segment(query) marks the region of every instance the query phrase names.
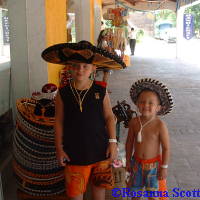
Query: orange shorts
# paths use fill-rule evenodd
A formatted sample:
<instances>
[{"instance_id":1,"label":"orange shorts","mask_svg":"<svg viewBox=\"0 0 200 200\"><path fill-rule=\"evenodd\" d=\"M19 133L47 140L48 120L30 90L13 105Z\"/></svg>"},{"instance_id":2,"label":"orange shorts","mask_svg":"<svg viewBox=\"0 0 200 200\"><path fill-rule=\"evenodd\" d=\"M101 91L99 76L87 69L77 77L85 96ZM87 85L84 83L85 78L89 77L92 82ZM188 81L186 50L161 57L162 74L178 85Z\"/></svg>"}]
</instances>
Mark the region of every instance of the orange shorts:
<instances>
[{"instance_id":1,"label":"orange shorts","mask_svg":"<svg viewBox=\"0 0 200 200\"><path fill-rule=\"evenodd\" d=\"M66 165L65 169L66 190L68 197L75 197L79 195L84 193L86 191L87 185L90 177L91 179L92 184L98 187L103 187L107 189L112 189L114 185L114 180L112 172L112 167L109 160L105 160L93 164L84 166L76 165Z\"/></svg>"}]
</instances>

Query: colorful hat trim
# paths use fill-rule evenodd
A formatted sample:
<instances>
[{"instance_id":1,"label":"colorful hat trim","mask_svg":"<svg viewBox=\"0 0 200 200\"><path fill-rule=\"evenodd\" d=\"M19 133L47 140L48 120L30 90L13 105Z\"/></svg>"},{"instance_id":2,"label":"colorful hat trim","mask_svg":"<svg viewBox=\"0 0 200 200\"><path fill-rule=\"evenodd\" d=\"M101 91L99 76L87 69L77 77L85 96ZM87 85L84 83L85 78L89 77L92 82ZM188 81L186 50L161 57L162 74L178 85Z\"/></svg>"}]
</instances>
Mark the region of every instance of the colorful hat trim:
<instances>
[{"instance_id":1,"label":"colorful hat trim","mask_svg":"<svg viewBox=\"0 0 200 200\"><path fill-rule=\"evenodd\" d=\"M103 49L97 47L91 44L90 42L86 41L81 41L77 43L62 43L51 46L44 50L41 55L44 60L51 63L64 65L72 63L79 63L83 62L84 63L93 64L97 66L97 68L101 68L102 67L112 69L122 69L126 67L126 65L123 61L117 54L113 54Z\"/></svg>"},{"instance_id":2,"label":"colorful hat trim","mask_svg":"<svg viewBox=\"0 0 200 200\"><path fill-rule=\"evenodd\" d=\"M133 84L130 90L130 94L132 101L136 104L138 97L141 92L145 90L150 90L154 92L159 96L161 103L161 108L159 112L156 114L161 115L165 115L171 112L173 105L173 100L171 95L170 92L167 87L160 82L159 81L148 78L143 79L139 80Z\"/></svg>"}]
</instances>

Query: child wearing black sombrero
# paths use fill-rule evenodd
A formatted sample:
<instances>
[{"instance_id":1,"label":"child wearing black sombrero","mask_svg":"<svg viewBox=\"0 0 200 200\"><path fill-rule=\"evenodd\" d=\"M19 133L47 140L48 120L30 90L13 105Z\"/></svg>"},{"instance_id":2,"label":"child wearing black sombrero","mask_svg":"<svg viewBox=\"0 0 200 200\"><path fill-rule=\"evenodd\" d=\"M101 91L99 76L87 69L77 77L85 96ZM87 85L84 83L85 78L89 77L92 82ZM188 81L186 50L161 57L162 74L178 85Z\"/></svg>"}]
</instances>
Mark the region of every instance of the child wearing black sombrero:
<instances>
[{"instance_id":1,"label":"child wearing black sombrero","mask_svg":"<svg viewBox=\"0 0 200 200\"><path fill-rule=\"evenodd\" d=\"M113 55L106 51L96 47L86 41L82 41L78 43L70 43L58 44L48 48L42 52L42 57L48 62L59 64L69 64L71 65L70 69L72 74L72 78L66 86L60 89L57 95L56 100L55 140L57 156L60 165L65 167L66 188L67 194L72 200L83 200L83 194L86 190L87 184L90 177L92 186L93 200L105 200L105 188L111 189L113 186L113 181L111 167L111 161L116 158L117 141L115 131L115 122L109 97L105 87L100 83L89 79L90 75L95 71L95 69L101 66L113 69L120 69L125 67L125 65L121 59L115 55Z\"/></svg>"},{"instance_id":2,"label":"child wearing black sombrero","mask_svg":"<svg viewBox=\"0 0 200 200\"><path fill-rule=\"evenodd\" d=\"M170 94L167 88L163 84L158 81L150 79L143 79L138 81L133 84L130 90L130 94L131 98L138 109L140 113L140 115L130 121L128 135L126 143L126 167L130 174L130 179L128 184L131 192L136 192L137 196L133 196L133 199L139 199L139 197L144 197L142 192L145 187L146 191L154 192L152 191L166 191L166 183L167 171L169 159L169 137L168 130L166 125L159 117L159 115L164 115L170 112L172 108L173 102ZM148 199L163 199L158 197L166 196L168 195L164 192L160 196L156 193L147 193ZM162 147L162 151L160 151L160 146Z\"/></svg>"}]
</instances>

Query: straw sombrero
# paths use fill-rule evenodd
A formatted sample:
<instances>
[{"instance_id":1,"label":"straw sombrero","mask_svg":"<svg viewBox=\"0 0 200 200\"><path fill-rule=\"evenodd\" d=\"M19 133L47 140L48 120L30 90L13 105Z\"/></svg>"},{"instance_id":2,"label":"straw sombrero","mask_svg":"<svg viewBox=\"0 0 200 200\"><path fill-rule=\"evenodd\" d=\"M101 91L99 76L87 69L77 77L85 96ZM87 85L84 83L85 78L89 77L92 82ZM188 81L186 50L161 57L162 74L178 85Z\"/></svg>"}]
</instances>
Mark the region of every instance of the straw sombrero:
<instances>
[{"instance_id":1,"label":"straw sombrero","mask_svg":"<svg viewBox=\"0 0 200 200\"><path fill-rule=\"evenodd\" d=\"M172 109L173 105L173 100L171 95L167 87L161 83L159 81L148 78L143 79L139 80L133 84L130 90L130 94L132 101L136 104L138 97L141 92L145 90L149 90L154 92L158 95L161 102L161 108L159 112L158 111L158 115L164 115L170 113Z\"/></svg>"},{"instance_id":2,"label":"straw sombrero","mask_svg":"<svg viewBox=\"0 0 200 200\"><path fill-rule=\"evenodd\" d=\"M62 43L51 46L44 50L41 55L44 60L51 63L65 65L65 64L76 63L80 63L80 62L97 65L97 69L98 68L102 67L112 69L122 69L126 67L126 65L120 57L105 50L97 47L91 44L90 42L86 41L81 41L77 43Z\"/></svg>"}]
</instances>

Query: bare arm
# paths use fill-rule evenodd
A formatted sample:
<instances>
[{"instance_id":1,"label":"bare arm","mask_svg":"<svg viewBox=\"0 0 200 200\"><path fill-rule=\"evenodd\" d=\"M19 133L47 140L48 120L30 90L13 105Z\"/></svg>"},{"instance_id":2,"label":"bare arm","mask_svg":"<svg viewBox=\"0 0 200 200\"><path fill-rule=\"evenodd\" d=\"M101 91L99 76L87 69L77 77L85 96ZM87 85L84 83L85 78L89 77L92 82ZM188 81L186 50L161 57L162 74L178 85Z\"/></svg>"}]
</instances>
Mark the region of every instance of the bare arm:
<instances>
[{"instance_id":1,"label":"bare arm","mask_svg":"<svg viewBox=\"0 0 200 200\"><path fill-rule=\"evenodd\" d=\"M65 157L69 162L69 157L68 157L63 150L63 122L64 114L63 112L64 108L62 100L59 92L58 92L56 97L55 110L55 143L57 158L61 166L63 166L65 165L64 161Z\"/></svg>"},{"instance_id":2,"label":"bare arm","mask_svg":"<svg viewBox=\"0 0 200 200\"><path fill-rule=\"evenodd\" d=\"M103 101L103 108L104 116L108 133L110 139L116 139L116 131L114 115L112 111L112 109L109 96L106 90L106 94ZM117 155L117 147L116 143L109 143L109 146L107 152L107 158L110 154L110 159L112 160L116 159Z\"/></svg>"},{"instance_id":3,"label":"bare arm","mask_svg":"<svg viewBox=\"0 0 200 200\"><path fill-rule=\"evenodd\" d=\"M162 149L162 160L161 167L159 171L159 175L158 178L159 180L166 179L167 175L167 168L162 168L162 165L168 165L169 160L170 148L169 141L169 137L168 130L165 123L163 122L161 122L160 133L160 138Z\"/></svg>"},{"instance_id":4,"label":"bare arm","mask_svg":"<svg viewBox=\"0 0 200 200\"><path fill-rule=\"evenodd\" d=\"M106 94L103 101L103 106L104 118L106 122L106 125L108 132L110 140L111 138L114 139L116 138L116 130L115 123L114 114L113 114L111 105L109 96L107 92L106 90Z\"/></svg>"},{"instance_id":5,"label":"bare arm","mask_svg":"<svg viewBox=\"0 0 200 200\"><path fill-rule=\"evenodd\" d=\"M160 134L160 138L162 149L162 165L167 165L169 161L170 148L169 139L169 135L167 127L165 123L163 122L161 122Z\"/></svg>"}]
</instances>

